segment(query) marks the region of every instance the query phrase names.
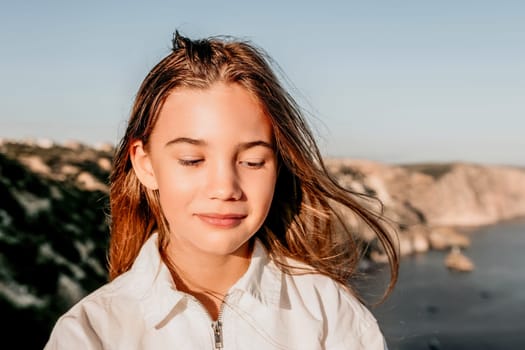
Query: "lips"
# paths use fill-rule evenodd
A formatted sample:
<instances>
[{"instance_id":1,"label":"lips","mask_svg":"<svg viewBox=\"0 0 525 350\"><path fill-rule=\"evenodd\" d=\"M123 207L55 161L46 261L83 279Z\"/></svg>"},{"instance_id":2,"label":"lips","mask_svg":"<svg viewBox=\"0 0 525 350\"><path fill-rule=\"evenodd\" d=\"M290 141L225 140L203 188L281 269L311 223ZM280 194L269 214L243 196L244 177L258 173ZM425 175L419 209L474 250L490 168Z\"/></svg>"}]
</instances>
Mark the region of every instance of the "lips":
<instances>
[{"instance_id":1,"label":"lips","mask_svg":"<svg viewBox=\"0 0 525 350\"><path fill-rule=\"evenodd\" d=\"M197 214L195 215L205 223L212 226L220 228L232 228L237 226L245 219L247 215L243 214L227 214L205 213Z\"/></svg>"}]
</instances>

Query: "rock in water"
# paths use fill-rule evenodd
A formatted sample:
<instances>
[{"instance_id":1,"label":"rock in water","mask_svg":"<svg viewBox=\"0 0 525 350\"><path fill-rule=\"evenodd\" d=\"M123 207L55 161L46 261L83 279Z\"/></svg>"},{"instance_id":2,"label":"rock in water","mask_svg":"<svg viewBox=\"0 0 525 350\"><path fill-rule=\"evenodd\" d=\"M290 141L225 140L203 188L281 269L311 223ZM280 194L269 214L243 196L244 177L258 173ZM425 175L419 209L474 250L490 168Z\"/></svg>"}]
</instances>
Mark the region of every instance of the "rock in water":
<instances>
[{"instance_id":1,"label":"rock in water","mask_svg":"<svg viewBox=\"0 0 525 350\"><path fill-rule=\"evenodd\" d=\"M459 247L455 246L451 250L451 252L446 256L445 260L445 264L449 269L458 271L463 272L469 272L474 269L474 265L472 261L466 256L462 253Z\"/></svg>"}]
</instances>

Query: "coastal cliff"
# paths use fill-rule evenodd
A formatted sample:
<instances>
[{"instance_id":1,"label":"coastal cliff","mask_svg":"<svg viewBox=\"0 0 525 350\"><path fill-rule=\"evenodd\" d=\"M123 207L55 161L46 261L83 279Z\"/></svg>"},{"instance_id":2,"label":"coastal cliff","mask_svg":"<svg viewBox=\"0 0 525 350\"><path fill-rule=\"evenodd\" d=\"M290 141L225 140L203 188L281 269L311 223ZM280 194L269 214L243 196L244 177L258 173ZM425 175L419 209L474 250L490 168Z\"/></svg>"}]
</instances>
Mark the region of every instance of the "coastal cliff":
<instances>
[{"instance_id":1,"label":"coastal cliff","mask_svg":"<svg viewBox=\"0 0 525 350\"><path fill-rule=\"evenodd\" d=\"M491 224L525 215L525 168L506 166L460 163L399 165L388 165L380 163L360 160L340 159L326 159L327 169L336 177L343 186L359 191L371 192L377 196L394 216L404 224L425 224L433 226L475 226Z\"/></svg>"},{"instance_id":2,"label":"coastal cliff","mask_svg":"<svg viewBox=\"0 0 525 350\"><path fill-rule=\"evenodd\" d=\"M326 166L329 171L343 187L359 193L365 193L380 200L383 206L382 213L399 235L401 255L423 252L433 248L441 250L456 247L465 248L470 244L470 238L467 233L474 228L514 218L525 216L525 169L520 167L462 163L391 165L366 160L348 159L325 159ZM365 239L372 237L363 231ZM376 257L381 261L381 255Z\"/></svg>"}]
</instances>

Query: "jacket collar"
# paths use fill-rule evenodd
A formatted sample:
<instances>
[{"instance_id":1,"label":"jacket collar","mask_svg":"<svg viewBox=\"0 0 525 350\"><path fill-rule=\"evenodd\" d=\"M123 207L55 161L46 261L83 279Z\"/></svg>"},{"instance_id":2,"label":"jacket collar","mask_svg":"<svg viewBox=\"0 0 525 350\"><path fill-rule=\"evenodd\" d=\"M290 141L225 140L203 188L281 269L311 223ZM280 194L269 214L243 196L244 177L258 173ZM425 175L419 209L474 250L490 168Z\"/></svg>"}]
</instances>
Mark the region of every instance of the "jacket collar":
<instances>
[{"instance_id":1,"label":"jacket collar","mask_svg":"<svg viewBox=\"0 0 525 350\"><path fill-rule=\"evenodd\" d=\"M178 291L167 266L161 259L157 243L158 234L154 233L143 245L129 273L133 280L141 282L134 285L134 294L137 293L144 306L146 321L155 327L161 327L166 323L182 309L179 304L189 295ZM229 292L240 291L248 294L257 301L266 306L278 308L287 306L281 305L283 300L286 305L287 298L282 298L282 271L273 263L261 242L256 238L248 270L231 288Z\"/></svg>"},{"instance_id":2,"label":"jacket collar","mask_svg":"<svg viewBox=\"0 0 525 350\"><path fill-rule=\"evenodd\" d=\"M248 293L257 300L267 306L272 306L279 307L281 299L282 276L282 272L269 257L267 252L261 242L255 238L254 246L249 267L243 276L230 288L230 292L238 290Z\"/></svg>"}]
</instances>

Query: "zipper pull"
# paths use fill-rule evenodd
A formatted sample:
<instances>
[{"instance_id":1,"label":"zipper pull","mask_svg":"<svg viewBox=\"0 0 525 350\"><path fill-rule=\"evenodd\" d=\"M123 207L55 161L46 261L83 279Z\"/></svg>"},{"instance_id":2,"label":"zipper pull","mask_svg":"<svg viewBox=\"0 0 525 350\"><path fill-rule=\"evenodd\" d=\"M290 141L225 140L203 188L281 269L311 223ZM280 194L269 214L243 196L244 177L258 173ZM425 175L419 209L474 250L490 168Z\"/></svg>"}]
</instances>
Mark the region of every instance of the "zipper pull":
<instances>
[{"instance_id":1,"label":"zipper pull","mask_svg":"<svg viewBox=\"0 0 525 350\"><path fill-rule=\"evenodd\" d=\"M218 321L212 322L212 328L214 333L215 349L223 349L222 324L220 320L216 320Z\"/></svg>"}]
</instances>

